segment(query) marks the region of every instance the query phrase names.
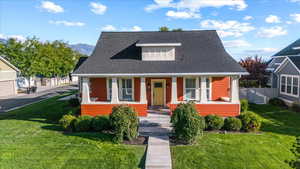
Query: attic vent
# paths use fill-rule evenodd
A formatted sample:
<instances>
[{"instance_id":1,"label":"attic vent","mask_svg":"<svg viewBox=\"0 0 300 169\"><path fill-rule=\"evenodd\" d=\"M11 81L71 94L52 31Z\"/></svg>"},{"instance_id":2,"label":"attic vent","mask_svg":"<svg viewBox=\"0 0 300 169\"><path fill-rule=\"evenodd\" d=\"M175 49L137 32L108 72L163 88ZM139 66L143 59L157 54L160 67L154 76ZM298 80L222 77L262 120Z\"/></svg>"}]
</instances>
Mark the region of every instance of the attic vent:
<instances>
[{"instance_id":1,"label":"attic vent","mask_svg":"<svg viewBox=\"0 0 300 169\"><path fill-rule=\"evenodd\" d=\"M300 50L300 46L296 46L298 47L293 47L293 50Z\"/></svg>"},{"instance_id":2,"label":"attic vent","mask_svg":"<svg viewBox=\"0 0 300 169\"><path fill-rule=\"evenodd\" d=\"M181 43L140 43L136 44L137 47L141 47L142 49L142 60L147 61L174 61L175 59L175 52L176 46L181 46Z\"/></svg>"}]
</instances>

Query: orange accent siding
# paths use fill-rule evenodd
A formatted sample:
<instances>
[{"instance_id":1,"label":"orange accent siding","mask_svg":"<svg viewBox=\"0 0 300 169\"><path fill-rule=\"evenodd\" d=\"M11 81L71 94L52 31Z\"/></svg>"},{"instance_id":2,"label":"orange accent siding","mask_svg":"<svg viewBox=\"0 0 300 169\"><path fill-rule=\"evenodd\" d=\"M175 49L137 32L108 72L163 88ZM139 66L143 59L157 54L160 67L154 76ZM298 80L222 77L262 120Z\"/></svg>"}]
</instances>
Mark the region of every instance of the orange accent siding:
<instances>
[{"instance_id":1,"label":"orange accent siding","mask_svg":"<svg viewBox=\"0 0 300 169\"><path fill-rule=\"evenodd\" d=\"M134 78L134 97L135 101L139 102L140 100L140 78Z\"/></svg>"},{"instance_id":2,"label":"orange accent siding","mask_svg":"<svg viewBox=\"0 0 300 169\"><path fill-rule=\"evenodd\" d=\"M222 98L220 97L230 97L230 78L228 77L213 77L212 80L212 100L214 101L218 101Z\"/></svg>"},{"instance_id":3,"label":"orange accent siding","mask_svg":"<svg viewBox=\"0 0 300 169\"><path fill-rule=\"evenodd\" d=\"M212 114L224 117L237 116L240 114L240 105L238 104L196 104L195 106L197 111L198 111L201 116L206 116ZM174 111L177 105L178 104L170 104L169 107L171 111Z\"/></svg>"},{"instance_id":4,"label":"orange accent siding","mask_svg":"<svg viewBox=\"0 0 300 169\"><path fill-rule=\"evenodd\" d=\"M81 105L81 115L88 115L92 116L103 115L108 115L112 112L112 108L115 106L117 106L120 104L85 104ZM134 108L134 109L138 114L138 116L147 116L147 105L145 104L129 104L127 105Z\"/></svg>"},{"instance_id":5,"label":"orange accent siding","mask_svg":"<svg viewBox=\"0 0 300 169\"><path fill-rule=\"evenodd\" d=\"M177 95L178 101L183 101L183 78L182 77L178 77L177 80Z\"/></svg>"},{"instance_id":6,"label":"orange accent siding","mask_svg":"<svg viewBox=\"0 0 300 169\"><path fill-rule=\"evenodd\" d=\"M90 86L91 90L90 97L97 97L97 101L107 101L107 97L106 82L106 78L90 78Z\"/></svg>"}]
</instances>

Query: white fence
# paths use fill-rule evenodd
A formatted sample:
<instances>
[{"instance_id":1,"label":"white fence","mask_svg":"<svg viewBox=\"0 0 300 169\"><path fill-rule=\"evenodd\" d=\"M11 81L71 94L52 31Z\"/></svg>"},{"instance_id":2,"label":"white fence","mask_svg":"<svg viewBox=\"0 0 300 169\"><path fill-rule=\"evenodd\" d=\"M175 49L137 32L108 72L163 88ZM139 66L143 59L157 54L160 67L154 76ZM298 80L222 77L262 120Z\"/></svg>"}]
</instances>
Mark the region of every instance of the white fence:
<instances>
[{"instance_id":1,"label":"white fence","mask_svg":"<svg viewBox=\"0 0 300 169\"><path fill-rule=\"evenodd\" d=\"M240 91L240 99L246 99L251 103L260 104L264 104L268 103L269 99L276 97L278 97L278 89L276 88L241 88Z\"/></svg>"}]
</instances>

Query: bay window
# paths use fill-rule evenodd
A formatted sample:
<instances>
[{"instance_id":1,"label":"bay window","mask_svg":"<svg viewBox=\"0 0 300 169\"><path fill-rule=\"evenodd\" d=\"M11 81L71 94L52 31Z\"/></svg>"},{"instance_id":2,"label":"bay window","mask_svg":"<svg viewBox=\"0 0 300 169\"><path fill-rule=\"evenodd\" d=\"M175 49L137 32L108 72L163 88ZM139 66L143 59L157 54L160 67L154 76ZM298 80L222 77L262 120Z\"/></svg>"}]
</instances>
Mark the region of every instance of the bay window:
<instances>
[{"instance_id":1,"label":"bay window","mask_svg":"<svg viewBox=\"0 0 300 169\"><path fill-rule=\"evenodd\" d=\"M297 96L299 95L299 76L289 75L281 75L280 82L280 93L287 95L294 96L298 97Z\"/></svg>"},{"instance_id":2,"label":"bay window","mask_svg":"<svg viewBox=\"0 0 300 169\"><path fill-rule=\"evenodd\" d=\"M196 100L196 78L185 78L185 100L189 101L190 100Z\"/></svg>"}]
</instances>

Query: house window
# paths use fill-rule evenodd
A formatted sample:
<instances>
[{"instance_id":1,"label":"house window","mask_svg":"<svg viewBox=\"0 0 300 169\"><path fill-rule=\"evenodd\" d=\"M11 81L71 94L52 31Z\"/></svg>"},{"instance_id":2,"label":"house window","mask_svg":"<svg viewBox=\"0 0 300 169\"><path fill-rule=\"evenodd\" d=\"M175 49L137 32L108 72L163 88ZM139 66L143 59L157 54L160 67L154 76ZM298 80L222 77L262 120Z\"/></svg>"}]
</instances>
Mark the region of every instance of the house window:
<instances>
[{"instance_id":1,"label":"house window","mask_svg":"<svg viewBox=\"0 0 300 169\"><path fill-rule=\"evenodd\" d=\"M297 97L299 92L298 89L299 91L299 78L298 76L288 75L281 75L280 87L280 91L281 93L286 95L295 96Z\"/></svg>"},{"instance_id":2,"label":"house window","mask_svg":"<svg viewBox=\"0 0 300 169\"><path fill-rule=\"evenodd\" d=\"M143 47L142 50L142 60L147 61L160 61L164 60L171 61L175 60L175 47Z\"/></svg>"},{"instance_id":3,"label":"house window","mask_svg":"<svg viewBox=\"0 0 300 169\"><path fill-rule=\"evenodd\" d=\"M119 79L119 92L120 100L128 101L132 101L133 99L133 80L130 78L121 78L123 79Z\"/></svg>"},{"instance_id":4,"label":"house window","mask_svg":"<svg viewBox=\"0 0 300 169\"><path fill-rule=\"evenodd\" d=\"M210 98L211 94L211 82L210 78L206 78L206 90L207 100L211 100L211 96Z\"/></svg>"},{"instance_id":5,"label":"house window","mask_svg":"<svg viewBox=\"0 0 300 169\"><path fill-rule=\"evenodd\" d=\"M112 79L107 79L107 84L108 88L107 91L107 100L111 100L112 92Z\"/></svg>"},{"instance_id":6,"label":"house window","mask_svg":"<svg viewBox=\"0 0 300 169\"><path fill-rule=\"evenodd\" d=\"M196 98L196 79L194 78L186 78L185 81L185 100L189 101L190 100L195 100Z\"/></svg>"}]
</instances>

